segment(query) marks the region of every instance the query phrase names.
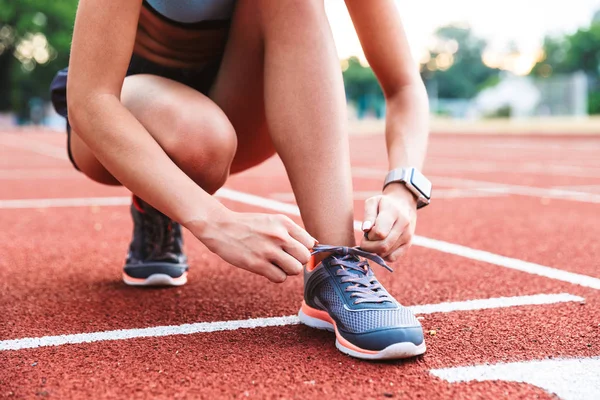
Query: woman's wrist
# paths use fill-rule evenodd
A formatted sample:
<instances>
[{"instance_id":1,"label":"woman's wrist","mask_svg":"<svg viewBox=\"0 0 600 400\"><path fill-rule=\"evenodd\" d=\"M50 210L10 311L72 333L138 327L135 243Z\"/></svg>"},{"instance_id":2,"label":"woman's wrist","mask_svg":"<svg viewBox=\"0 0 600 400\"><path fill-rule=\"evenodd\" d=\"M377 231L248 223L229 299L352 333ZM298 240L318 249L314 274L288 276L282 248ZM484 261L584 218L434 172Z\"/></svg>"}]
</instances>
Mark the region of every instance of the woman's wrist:
<instances>
[{"instance_id":1,"label":"woman's wrist","mask_svg":"<svg viewBox=\"0 0 600 400\"><path fill-rule=\"evenodd\" d=\"M417 199L415 195L403 184L398 182L388 184L384 189L383 192L384 195L388 195L401 200L405 201L412 206L417 207Z\"/></svg>"},{"instance_id":2,"label":"woman's wrist","mask_svg":"<svg viewBox=\"0 0 600 400\"><path fill-rule=\"evenodd\" d=\"M213 207L209 210L205 210L199 215L189 218L186 222L182 222L182 225L193 233L195 237L202 241L210 235L213 228L221 221L231 218L232 211L223 206L220 202L216 201L219 204L215 207Z\"/></svg>"}]
</instances>

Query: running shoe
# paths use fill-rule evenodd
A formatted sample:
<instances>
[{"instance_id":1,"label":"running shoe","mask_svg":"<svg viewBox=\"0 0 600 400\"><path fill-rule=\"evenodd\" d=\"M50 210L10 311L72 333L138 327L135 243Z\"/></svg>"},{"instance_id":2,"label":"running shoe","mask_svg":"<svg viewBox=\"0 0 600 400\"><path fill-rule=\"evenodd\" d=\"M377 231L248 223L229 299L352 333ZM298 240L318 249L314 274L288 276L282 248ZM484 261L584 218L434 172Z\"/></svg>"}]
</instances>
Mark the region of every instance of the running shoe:
<instances>
[{"instance_id":1,"label":"running shoe","mask_svg":"<svg viewBox=\"0 0 600 400\"><path fill-rule=\"evenodd\" d=\"M420 323L411 311L394 299L378 281L369 265L368 259L394 272L378 255L367 252L357 247L342 247L319 245L313 249L313 256L304 269L304 299L299 314L300 321L309 327L334 331L336 338L336 346L341 352L360 359L375 360L408 358L422 354L426 351L423 330ZM322 262L314 266L314 255L323 252L330 253Z\"/></svg>"},{"instance_id":2,"label":"running shoe","mask_svg":"<svg viewBox=\"0 0 600 400\"><path fill-rule=\"evenodd\" d=\"M182 250L183 244L181 226L139 198L134 195L131 207L131 212L134 224L133 236L124 268L123 280L127 285L140 286L181 286L187 282L187 272L188 268L187 259Z\"/></svg>"}]
</instances>

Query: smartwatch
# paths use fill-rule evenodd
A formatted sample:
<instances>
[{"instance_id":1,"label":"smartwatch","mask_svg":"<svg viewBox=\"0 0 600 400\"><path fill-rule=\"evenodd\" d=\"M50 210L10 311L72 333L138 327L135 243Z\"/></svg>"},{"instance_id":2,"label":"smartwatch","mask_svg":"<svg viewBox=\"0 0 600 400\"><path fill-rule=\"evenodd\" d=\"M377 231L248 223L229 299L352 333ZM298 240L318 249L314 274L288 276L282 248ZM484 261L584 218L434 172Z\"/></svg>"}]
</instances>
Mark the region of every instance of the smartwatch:
<instances>
[{"instance_id":1,"label":"smartwatch","mask_svg":"<svg viewBox=\"0 0 600 400\"><path fill-rule=\"evenodd\" d=\"M393 170L388 173L385 179L383 188L392 183L398 182L404 184L415 196L417 200L417 209L427 206L430 203L432 187L431 183L420 171L412 167L407 168L398 168Z\"/></svg>"}]
</instances>

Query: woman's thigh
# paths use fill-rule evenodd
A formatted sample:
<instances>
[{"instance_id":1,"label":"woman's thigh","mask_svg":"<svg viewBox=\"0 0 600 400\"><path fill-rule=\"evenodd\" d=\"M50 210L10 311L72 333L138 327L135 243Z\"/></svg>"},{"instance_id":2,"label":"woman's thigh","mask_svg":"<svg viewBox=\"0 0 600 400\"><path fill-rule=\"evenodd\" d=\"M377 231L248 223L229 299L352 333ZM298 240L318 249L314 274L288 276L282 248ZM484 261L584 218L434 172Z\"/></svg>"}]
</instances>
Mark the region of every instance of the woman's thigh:
<instances>
[{"instance_id":1,"label":"woman's thigh","mask_svg":"<svg viewBox=\"0 0 600 400\"><path fill-rule=\"evenodd\" d=\"M243 171L264 161L276 153L270 137L265 116L264 89L264 53L262 36L258 20L259 9L254 1L238 1L232 22L228 41L220 68L215 83L210 92L210 97L225 113L234 127L237 137L238 146L231 169L232 173Z\"/></svg>"},{"instance_id":2,"label":"woman's thigh","mask_svg":"<svg viewBox=\"0 0 600 400\"><path fill-rule=\"evenodd\" d=\"M193 179L210 191L215 191L214 185L220 186L227 177L236 147L236 139L234 131L227 117L219 107L205 95L187 86L169 79L153 75L133 75L125 79L121 94L121 102L142 124L177 165ZM109 184L119 184L95 157L93 153L75 132L71 131L71 150L73 158L79 169L94 180Z\"/></svg>"}]
</instances>

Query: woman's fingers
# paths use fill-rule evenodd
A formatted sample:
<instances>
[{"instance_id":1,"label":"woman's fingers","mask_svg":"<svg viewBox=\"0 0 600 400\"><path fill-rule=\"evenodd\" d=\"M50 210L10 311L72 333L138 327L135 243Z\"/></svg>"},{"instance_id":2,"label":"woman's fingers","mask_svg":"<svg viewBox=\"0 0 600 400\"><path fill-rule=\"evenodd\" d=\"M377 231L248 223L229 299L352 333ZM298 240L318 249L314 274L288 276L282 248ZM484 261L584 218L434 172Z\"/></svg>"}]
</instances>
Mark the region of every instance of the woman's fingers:
<instances>
[{"instance_id":1,"label":"woman's fingers","mask_svg":"<svg viewBox=\"0 0 600 400\"><path fill-rule=\"evenodd\" d=\"M298 259L293 256L282 250L277 250L272 256L270 260L273 264L277 266L282 270L288 275L297 275L301 273L305 263L301 263Z\"/></svg>"},{"instance_id":2,"label":"woman's fingers","mask_svg":"<svg viewBox=\"0 0 600 400\"><path fill-rule=\"evenodd\" d=\"M372 241L364 238L361 246L364 250L376 253L385 258L389 255L406 241L405 234L409 229L409 224L399 219L395 221L394 225L388 235L382 240Z\"/></svg>"},{"instance_id":3,"label":"woman's fingers","mask_svg":"<svg viewBox=\"0 0 600 400\"><path fill-rule=\"evenodd\" d=\"M389 256L385 257L385 261L391 262L395 262L396 261L405 254L407 250L411 247L411 243L409 242L402 245L392 252Z\"/></svg>"},{"instance_id":4,"label":"woman's fingers","mask_svg":"<svg viewBox=\"0 0 600 400\"><path fill-rule=\"evenodd\" d=\"M367 251L373 252L378 254L387 260L394 255L394 259L406 251L411 244L414 227L408 214L401 205L403 204L396 202L384 196L376 196L378 206L373 226L366 232L360 247ZM372 201L366 208L372 210L372 204L376 201ZM403 251L397 252L401 247L405 247Z\"/></svg>"},{"instance_id":5,"label":"woman's fingers","mask_svg":"<svg viewBox=\"0 0 600 400\"><path fill-rule=\"evenodd\" d=\"M257 272L264 276L272 282L277 283L282 283L286 280L288 275L277 265L265 263L258 269L253 269L253 272Z\"/></svg>"},{"instance_id":6,"label":"woman's fingers","mask_svg":"<svg viewBox=\"0 0 600 400\"><path fill-rule=\"evenodd\" d=\"M365 202L365 207L364 218L362 226L362 231L368 232L373 226L377 217L378 212L379 202L382 196L377 196L369 198Z\"/></svg>"},{"instance_id":7,"label":"woman's fingers","mask_svg":"<svg viewBox=\"0 0 600 400\"><path fill-rule=\"evenodd\" d=\"M372 241L380 241L386 239L390 233L398 218L398 211L390 200L382 196L377 196L378 200L378 206L373 225L365 236ZM369 202L370 199L366 201Z\"/></svg>"},{"instance_id":8,"label":"woman's fingers","mask_svg":"<svg viewBox=\"0 0 600 400\"><path fill-rule=\"evenodd\" d=\"M290 218L281 214L279 217L281 222L284 226L288 232L290 236L298 242L307 249L311 249L319 242L314 238L304 229L297 224Z\"/></svg>"}]
</instances>

